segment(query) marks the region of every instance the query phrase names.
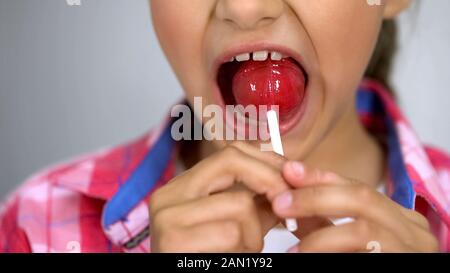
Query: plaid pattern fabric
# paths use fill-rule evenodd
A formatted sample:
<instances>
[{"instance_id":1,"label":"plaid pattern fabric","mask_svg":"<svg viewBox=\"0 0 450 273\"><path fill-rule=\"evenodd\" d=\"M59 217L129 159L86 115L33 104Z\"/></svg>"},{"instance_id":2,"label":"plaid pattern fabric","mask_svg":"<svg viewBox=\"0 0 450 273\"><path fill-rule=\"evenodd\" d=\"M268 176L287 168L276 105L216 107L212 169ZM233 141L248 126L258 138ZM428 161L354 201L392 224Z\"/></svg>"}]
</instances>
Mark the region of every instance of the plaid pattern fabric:
<instances>
[{"instance_id":1,"label":"plaid pattern fabric","mask_svg":"<svg viewBox=\"0 0 450 273\"><path fill-rule=\"evenodd\" d=\"M148 209L147 205L153 191L167 182L174 176L174 163L177 152L176 143L171 137L170 132L172 120L168 118L160 126L144 136L123 145L80 158L51 168L32 177L0 206L0 252L150 252L150 243ZM361 121L371 133L381 137L386 142L389 179L387 187L389 196L404 207L417 210L426 216L430 223L433 233L438 237L442 251L450 251L450 158L439 150L423 146L407 121L385 89L375 81L365 80L361 85L357 94L357 107Z\"/></svg>"}]
</instances>

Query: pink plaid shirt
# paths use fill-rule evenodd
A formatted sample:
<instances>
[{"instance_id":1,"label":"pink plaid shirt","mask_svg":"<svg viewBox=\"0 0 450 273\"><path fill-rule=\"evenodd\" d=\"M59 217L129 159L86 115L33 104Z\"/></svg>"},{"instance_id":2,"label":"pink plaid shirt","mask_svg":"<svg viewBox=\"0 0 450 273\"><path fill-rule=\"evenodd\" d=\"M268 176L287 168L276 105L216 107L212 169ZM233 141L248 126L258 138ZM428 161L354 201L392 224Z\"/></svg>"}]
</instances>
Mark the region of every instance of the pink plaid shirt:
<instances>
[{"instance_id":1,"label":"pink plaid shirt","mask_svg":"<svg viewBox=\"0 0 450 273\"><path fill-rule=\"evenodd\" d=\"M4 202L0 210L0 252L150 252L150 242L148 209L147 205L152 192L174 176L174 163L176 155L175 142L170 136L171 119L166 119L159 127L138 139L111 149L99 152L44 171L32 177ZM423 146L406 119L383 87L373 81L365 80L358 91L357 106L361 121L369 131L382 137L387 146L387 158L389 173L387 193L392 199L407 208L418 210L428 218L433 232L439 240L442 251L450 251L450 158L439 150Z\"/></svg>"}]
</instances>

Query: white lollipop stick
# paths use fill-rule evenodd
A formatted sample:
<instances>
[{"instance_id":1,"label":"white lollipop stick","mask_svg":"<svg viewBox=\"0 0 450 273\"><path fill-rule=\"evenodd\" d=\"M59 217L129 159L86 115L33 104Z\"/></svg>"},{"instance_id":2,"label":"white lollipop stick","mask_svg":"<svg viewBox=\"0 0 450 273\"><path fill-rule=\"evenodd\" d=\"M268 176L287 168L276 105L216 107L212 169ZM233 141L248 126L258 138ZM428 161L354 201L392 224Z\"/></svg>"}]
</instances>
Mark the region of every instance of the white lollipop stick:
<instances>
[{"instance_id":1,"label":"white lollipop stick","mask_svg":"<svg viewBox=\"0 0 450 273\"><path fill-rule=\"evenodd\" d=\"M269 127L269 131L271 140L272 147L274 152L280 155L284 156L284 154L280 133L278 120L277 113L273 110L271 110L267 112L267 118ZM286 226L289 231L293 232L297 230L297 224L296 219L290 218L286 218L285 221Z\"/></svg>"}]
</instances>

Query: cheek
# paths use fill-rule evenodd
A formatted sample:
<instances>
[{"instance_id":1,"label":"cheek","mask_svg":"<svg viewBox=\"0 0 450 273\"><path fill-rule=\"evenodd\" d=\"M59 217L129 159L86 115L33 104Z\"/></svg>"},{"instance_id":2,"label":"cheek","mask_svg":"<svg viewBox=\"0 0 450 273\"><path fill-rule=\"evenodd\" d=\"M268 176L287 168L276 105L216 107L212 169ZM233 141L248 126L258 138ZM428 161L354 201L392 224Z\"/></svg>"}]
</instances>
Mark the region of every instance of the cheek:
<instances>
[{"instance_id":1,"label":"cheek","mask_svg":"<svg viewBox=\"0 0 450 273\"><path fill-rule=\"evenodd\" d=\"M161 46L169 62L188 96L200 95L200 90L204 89L200 85L206 81L201 76L205 74L202 68L202 60L201 49L204 33L210 13L210 9L203 0L191 0L187 1L183 0L150 0L153 25Z\"/></svg>"},{"instance_id":2,"label":"cheek","mask_svg":"<svg viewBox=\"0 0 450 273\"><path fill-rule=\"evenodd\" d=\"M339 100L346 100L353 99L353 95L359 83L369 61L378 37L378 33L382 22L383 7L379 6L371 6L362 0L316 0L314 1L304 1L301 6L297 1L292 1L295 10L297 10L304 26L308 33L315 49L317 59L321 76L325 85L327 96L332 96L334 101Z\"/></svg>"}]
</instances>

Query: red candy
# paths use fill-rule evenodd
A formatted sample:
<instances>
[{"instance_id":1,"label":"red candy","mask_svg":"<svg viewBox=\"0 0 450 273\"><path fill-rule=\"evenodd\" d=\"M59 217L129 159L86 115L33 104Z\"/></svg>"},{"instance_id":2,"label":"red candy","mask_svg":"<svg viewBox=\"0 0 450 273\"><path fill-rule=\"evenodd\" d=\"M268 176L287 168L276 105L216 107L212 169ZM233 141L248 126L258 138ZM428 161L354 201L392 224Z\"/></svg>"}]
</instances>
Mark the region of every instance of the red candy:
<instances>
[{"instance_id":1,"label":"red candy","mask_svg":"<svg viewBox=\"0 0 450 273\"><path fill-rule=\"evenodd\" d=\"M282 122L289 119L296 114L300 107L305 94L305 75L301 68L290 58L279 61L274 61L269 59L265 61L255 61L251 60L243 63L239 68L233 78L232 83L232 90L236 103L244 106L251 105L267 105L269 110L272 105L278 105L279 109L280 121Z\"/></svg>"}]
</instances>

